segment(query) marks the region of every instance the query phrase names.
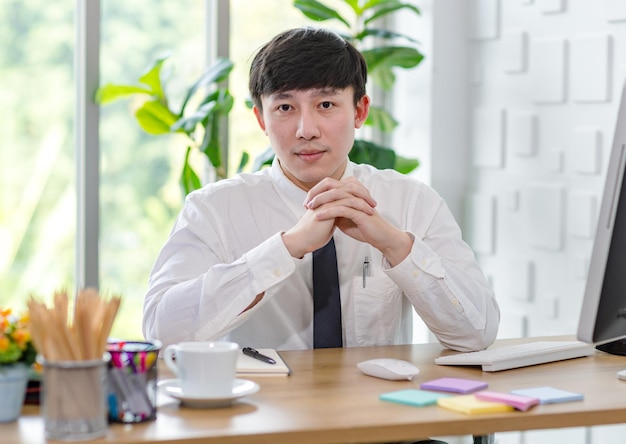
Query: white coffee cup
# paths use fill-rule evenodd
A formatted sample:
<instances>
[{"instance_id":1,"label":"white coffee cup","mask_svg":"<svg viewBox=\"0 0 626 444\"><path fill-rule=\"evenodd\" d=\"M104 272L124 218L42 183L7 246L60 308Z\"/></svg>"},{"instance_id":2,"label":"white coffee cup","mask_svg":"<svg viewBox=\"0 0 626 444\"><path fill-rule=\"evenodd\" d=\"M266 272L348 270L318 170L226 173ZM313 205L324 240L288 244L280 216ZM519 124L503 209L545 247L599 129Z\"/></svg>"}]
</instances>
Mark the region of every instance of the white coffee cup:
<instances>
[{"instance_id":1,"label":"white coffee cup","mask_svg":"<svg viewBox=\"0 0 626 444\"><path fill-rule=\"evenodd\" d=\"M179 377L182 394L186 397L204 398L230 396L232 392L236 373L236 366L239 350L239 345L232 342L217 341L213 342L183 342L168 346L164 351L164 362Z\"/></svg>"}]
</instances>

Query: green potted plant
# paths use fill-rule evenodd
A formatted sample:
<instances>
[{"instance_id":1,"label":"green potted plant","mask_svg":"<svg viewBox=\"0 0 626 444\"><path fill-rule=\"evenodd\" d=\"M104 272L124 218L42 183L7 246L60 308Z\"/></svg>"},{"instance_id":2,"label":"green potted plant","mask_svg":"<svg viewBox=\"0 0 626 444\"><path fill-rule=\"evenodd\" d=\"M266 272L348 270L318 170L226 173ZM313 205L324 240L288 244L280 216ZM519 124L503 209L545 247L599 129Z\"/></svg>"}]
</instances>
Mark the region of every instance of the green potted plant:
<instances>
[{"instance_id":1,"label":"green potted plant","mask_svg":"<svg viewBox=\"0 0 626 444\"><path fill-rule=\"evenodd\" d=\"M26 392L30 367L34 363L36 352L32 342L28 325L28 315L20 316L14 315L10 309L0 309L0 390L2 394L0 398L0 423L14 421L19 416Z\"/></svg>"},{"instance_id":2,"label":"green potted plant","mask_svg":"<svg viewBox=\"0 0 626 444\"><path fill-rule=\"evenodd\" d=\"M220 135L220 127L232 108L234 100L228 89L220 85L229 75L233 67L232 61L221 58L217 59L186 92L180 108L172 109L171 101L167 94L167 85L162 73L162 67L170 55L165 55L156 59L138 79L139 83L135 85L117 84L105 84L97 90L95 97L96 102L103 105L121 99L136 95L145 96L145 101L135 112L135 118L142 129L149 134L158 135L179 133L186 135L188 142L180 182L186 194L202 186L200 176L190 164L189 157L192 150L197 149L205 156L213 167L217 180L227 176L222 159L223 145Z\"/></svg>"},{"instance_id":3,"label":"green potted plant","mask_svg":"<svg viewBox=\"0 0 626 444\"><path fill-rule=\"evenodd\" d=\"M339 23L347 29L343 36L362 52L368 66L368 74L374 83L384 91L392 90L395 83L394 68L410 69L419 65L424 57L415 46L417 42L409 36L386 29L378 25L385 18L398 11L403 10L419 15L420 11L416 6L396 0L342 0L353 14L350 20L336 10L316 0L294 0L293 5L307 17L317 22L332 20ZM392 168L404 173L414 170L420 163L415 159L410 159L397 155L393 149L381 145L373 141L355 140L353 148L349 155L352 160L358 163L369 163L381 168ZM391 113L381 107L371 106L369 116L365 124L385 133L390 133L395 129L398 123ZM411 46L397 45L396 41L407 41Z\"/></svg>"}]
</instances>

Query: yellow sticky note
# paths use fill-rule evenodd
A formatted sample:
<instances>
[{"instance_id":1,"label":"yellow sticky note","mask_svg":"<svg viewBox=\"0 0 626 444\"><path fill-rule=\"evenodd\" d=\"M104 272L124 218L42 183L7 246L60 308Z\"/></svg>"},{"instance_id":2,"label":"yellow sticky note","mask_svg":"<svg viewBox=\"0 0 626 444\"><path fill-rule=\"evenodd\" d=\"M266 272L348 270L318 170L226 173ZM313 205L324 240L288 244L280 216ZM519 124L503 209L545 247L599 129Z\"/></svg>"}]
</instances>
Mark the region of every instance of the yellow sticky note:
<instances>
[{"instance_id":1,"label":"yellow sticky note","mask_svg":"<svg viewBox=\"0 0 626 444\"><path fill-rule=\"evenodd\" d=\"M467 414L491 413L496 412L505 412L515 410L512 406L496 402L479 400L473 395L462 395L446 398L441 398L437 400L437 405L440 407Z\"/></svg>"}]
</instances>

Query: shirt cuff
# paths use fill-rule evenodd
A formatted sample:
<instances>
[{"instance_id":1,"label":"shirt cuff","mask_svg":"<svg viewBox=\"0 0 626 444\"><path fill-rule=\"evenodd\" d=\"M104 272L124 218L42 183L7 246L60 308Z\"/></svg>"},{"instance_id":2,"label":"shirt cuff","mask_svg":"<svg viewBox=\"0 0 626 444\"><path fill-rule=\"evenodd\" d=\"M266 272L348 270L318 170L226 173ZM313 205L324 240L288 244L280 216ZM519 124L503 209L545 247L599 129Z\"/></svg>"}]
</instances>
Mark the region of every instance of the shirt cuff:
<instances>
[{"instance_id":1,"label":"shirt cuff","mask_svg":"<svg viewBox=\"0 0 626 444\"><path fill-rule=\"evenodd\" d=\"M411 251L403 261L393 268L384 257L382 267L386 274L398 284L401 288L405 288L403 285L414 286L416 280L427 276L429 279L441 279L445 277L445 272L440 257L436 254L422 241L416 238L414 234L406 232L414 241Z\"/></svg>"},{"instance_id":2,"label":"shirt cuff","mask_svg":"<svg viewBox=\"0 0 626 444\"><path fill-rule=\"evenodd\" d=\"M296 267L296 263L284 244L282 238L282 231L272 236L262 243L245 254L243 259L248 263L255 280L262 292L267 289L286 279L289 275L293 273Z\"/></svg>"}]
</instances>

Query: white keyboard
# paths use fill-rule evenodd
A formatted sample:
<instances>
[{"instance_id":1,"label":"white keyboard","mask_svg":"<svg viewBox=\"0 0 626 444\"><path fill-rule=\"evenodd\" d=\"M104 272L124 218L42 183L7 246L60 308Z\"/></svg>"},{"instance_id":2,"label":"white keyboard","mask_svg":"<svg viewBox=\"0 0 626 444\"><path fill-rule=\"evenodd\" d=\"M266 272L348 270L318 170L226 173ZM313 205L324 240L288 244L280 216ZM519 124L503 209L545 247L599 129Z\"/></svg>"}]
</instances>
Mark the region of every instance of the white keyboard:
<instances>
[{"instance_id":1,"label":"white keyboard","mask_svg":"<svg viewBox=\"0 0 626 444\"><path fill-rule=\"evenodd\" d=\"M436 358L435 363L441 365L472 365L481 366L483 371L497 371L552 362L592 355L595 351L595 346L577 341L536 341L516 345L497 347L481 351L455 354Z\"/></svg>"}]
</instances>

